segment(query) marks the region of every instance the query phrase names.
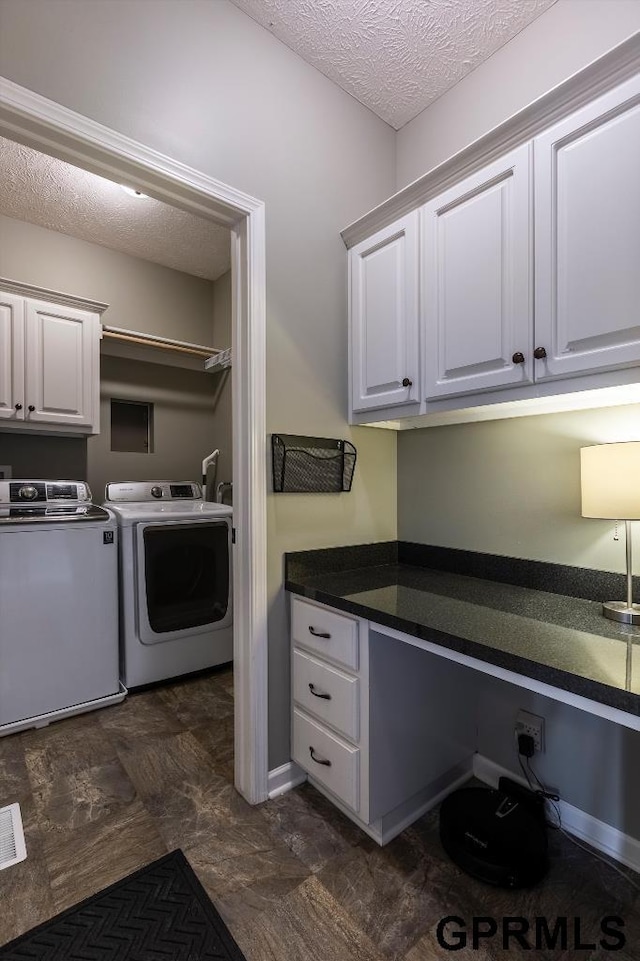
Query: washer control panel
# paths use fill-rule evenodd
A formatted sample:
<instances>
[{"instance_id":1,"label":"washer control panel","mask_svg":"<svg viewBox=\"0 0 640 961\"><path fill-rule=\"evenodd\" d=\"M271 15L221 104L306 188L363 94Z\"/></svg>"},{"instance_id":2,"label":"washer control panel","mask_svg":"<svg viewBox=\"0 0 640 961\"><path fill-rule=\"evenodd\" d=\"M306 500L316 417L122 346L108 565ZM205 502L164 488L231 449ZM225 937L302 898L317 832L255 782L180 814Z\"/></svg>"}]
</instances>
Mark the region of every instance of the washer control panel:
<instances>
[{"instance_id":1,"label":"washer control panel","mask_svg":"<svg viewBox=\"0 0 640 961\"><path fill-rule=\"evenodd\" d=\"M193 500L202 500L202 489L199 484L189 481L132 481L130 482L111 482L106 485L105 498L107 502L131 502Z\"/></svg>"},{"instance_id":2,"label":"washer control panel","mask_svg":"<svg viewBox=\"0 0 640 961\"><path fill-rule=\"evenodd\" d=\"M46 505L67 504L86 504L91 502L91 492L87 484L81 481L62 481L34 480L28 479L0 481L0 504Z\"/></svg>"}]
</instances>

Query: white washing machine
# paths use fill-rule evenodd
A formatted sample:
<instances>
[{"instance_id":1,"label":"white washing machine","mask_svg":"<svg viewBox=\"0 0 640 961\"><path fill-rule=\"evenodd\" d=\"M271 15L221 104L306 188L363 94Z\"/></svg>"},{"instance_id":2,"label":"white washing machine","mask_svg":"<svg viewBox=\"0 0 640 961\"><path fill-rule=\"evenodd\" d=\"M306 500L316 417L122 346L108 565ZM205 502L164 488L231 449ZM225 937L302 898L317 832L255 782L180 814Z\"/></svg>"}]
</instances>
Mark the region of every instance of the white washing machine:
<instances>
[{"instance_id":1,"label":"white washing machine","mask_svg":"<svg viewBox=\"0 0 640 961\"><path fill-rule=\"evenodd\" d=\"M119 683L118 646L118 580L117 527L112 513L92 504L89 487L81 481L15 480L0 482L0 736L121 701L126 693Z\"/></svg>"},{"instance_id":2,"label":"white washing machine","mask_svg":"<svg viewBox=\"0 0 640 961\"><path fill-rule=\"evenodd\" d=\"M133 688L230 662L233 657L232 579L231 549L232 537L232 507L204 501L200 486L190 480L107 483L105 504L115 515L119 526L120 562L120 655L121 677L127 688Z\"/></svg>"}]
</instances>

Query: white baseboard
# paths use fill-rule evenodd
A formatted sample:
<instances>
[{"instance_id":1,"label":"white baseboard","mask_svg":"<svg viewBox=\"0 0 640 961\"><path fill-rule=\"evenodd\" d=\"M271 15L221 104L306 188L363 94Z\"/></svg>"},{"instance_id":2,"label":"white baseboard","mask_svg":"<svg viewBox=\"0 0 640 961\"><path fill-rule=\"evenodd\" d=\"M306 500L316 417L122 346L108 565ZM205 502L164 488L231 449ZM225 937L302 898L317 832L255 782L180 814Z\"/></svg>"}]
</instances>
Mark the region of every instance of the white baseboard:
<instances>
[{"instance_id":1,"label":"white baseboard","mask_svg":"<svg viewBox=\"0 0 640 961\"><path fill-rule=\"evenodd\" d=\"M640 873L640 841L624 833L565 801L560 800L559 805L563 828L569 833L586 842L605 855ZM517 782L527 786L525 779L479 754L475 754L473 761L473 773L476 778L493 787L497 787L499 777L506 776Z\"/></svg>"},{"instance_id":2,"label":"white baseboard","mask_svg":"<svg viewBox=\"0 0 640 961\"><path fill-rule=\"evenodd\" d=\"M563 828L605 855L640 873L640 840L632 837L565 801L560 800L559 805ZM472 770L457 772L459 776L451 781L446 787L415 808L410 816L398 819L397 823L387 824L383 833L381 823L377 822L373 825L365 825L333 797L333 802L380 844L386 843L419 816L427 811L469 778L471 774L486 784L497 788L500 776L506 776L528 787L524 778L484 756L477 753L473 755ZM269 798L274 798L290 790L307 779L306 773L295 762L291 761L270 771L268 776ZM321 793L326 793L321 786L317 785Z\"/></svg>"},{"instance_id":3,"label":"white baseboard","mask_svg":"<svg viewBox=\"0 0 640 961\"><path fill-rule=\"evenodd\" d=\"M466 783L471 776L469 761L465 761L448 771L411 800L372 825L380 835L375 837L379 844L385 845L408 827L415 821L440 803L448 795Z\"/></svg>"},{"instance_id":4,"label":"white baseboard","mask_svg":"<svg viewBox=\"0 0 640 961\"><path fill-rule=\"evenodd\" d=\"M450 769L407 801L380 818L366 823L347 806L310 775L308 779L310 784L326 797L364 832L381 846L385 845L408 827L416 820L441 802L446 796L472 778L472 766L470 758Z\"/></svg>"},{"instance_id":5,"label":"white baseboard","mask_svg":"<svg viewBox=\"0 0 640 961\"><path fill-rule=\"evenodd\" d=\"M287 792L307 779L306 773L295 762L290 761L268 772L268 797L272 799Z\"/></svg>"}]
</instances>

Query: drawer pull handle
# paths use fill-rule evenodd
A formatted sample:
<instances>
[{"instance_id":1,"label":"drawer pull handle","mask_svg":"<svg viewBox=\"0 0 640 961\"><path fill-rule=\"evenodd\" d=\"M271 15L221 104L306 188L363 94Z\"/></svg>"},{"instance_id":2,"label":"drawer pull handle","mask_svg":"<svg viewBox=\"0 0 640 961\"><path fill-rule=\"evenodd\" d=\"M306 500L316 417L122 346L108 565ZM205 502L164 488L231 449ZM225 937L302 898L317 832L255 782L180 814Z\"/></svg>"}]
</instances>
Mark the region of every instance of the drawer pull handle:
<instances>
[{"instance_id":1,"label":"drawer pull handle","mask_svg":"<svg viewBox=\"0 0 640 961\"><path fill-rule=\"evenodd\" d=\"M331 700L332 698L329 693L324 693L316 691L313 683L309 683L308 686L311 693L315 696L322 699Z\"/></svg>"},{"instance_id":2,"label":"drawer pull handle","mask_svg":"<svg viewBox=\"0 0 640 961\"><path fill-rule=\"evenodd\" d=\"M308 630L313 636L321 638L330 639L332 634L323 631L319 631L312 626L309 626Z\"/></svg>"},{"instance_id":3,"label":"drawer pull handle","mask_svg":"<svg viewBox=\"0 0 640 961\"><path fill-rule=\"evenodd\" d=\"M316 757L314 752L314 748L311 746L309 748L311 759L318 764L330 767L332 762L330 760Z\"/></svg>"}]
</instances>

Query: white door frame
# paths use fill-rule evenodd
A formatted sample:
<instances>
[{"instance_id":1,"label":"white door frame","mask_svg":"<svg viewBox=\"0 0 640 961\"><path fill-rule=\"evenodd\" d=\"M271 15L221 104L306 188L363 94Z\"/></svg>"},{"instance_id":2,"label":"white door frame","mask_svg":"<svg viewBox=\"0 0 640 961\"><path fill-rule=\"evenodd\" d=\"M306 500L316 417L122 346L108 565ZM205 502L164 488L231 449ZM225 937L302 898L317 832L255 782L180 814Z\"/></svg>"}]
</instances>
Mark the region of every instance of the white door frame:
<instances>
[{"instance_id":1,"label":"white door frame","mask_svg":"<svg viewBox=\"0 0 640 961\"><path fill-rule=\"evenodd\" d=\"M236 537L233 566L234 588L235 785L248 802L256 804L268 797L266 530L265 311L265 226L264 203L12 82L0 76L0 134L119 183L128 183L157 199L227 227L231 230L232 275L233 433L234 522Z\"/></svg>"}]
</instances>

